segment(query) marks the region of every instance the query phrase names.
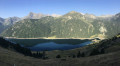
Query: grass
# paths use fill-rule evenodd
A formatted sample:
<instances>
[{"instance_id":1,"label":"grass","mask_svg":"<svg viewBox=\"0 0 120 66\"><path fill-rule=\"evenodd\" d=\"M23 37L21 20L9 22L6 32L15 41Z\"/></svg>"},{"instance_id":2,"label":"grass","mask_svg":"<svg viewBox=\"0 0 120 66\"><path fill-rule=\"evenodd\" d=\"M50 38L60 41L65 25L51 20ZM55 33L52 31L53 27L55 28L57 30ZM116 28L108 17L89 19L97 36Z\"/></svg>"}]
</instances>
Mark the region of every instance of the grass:
<instances>
[{"instance_id":1,"label":"grass","mask_svg":"<svg viewBox=\"0 0 120 66\"><path fill-rule=\"evenodd\" d=\"M68 50L61 51L59 50L50 51L46 51L46 56L50 59L42 60L44 59L39 59L27 56L25 56L16 52L8 50L9 49L5 49L1 47L0 48L0 66L13 66L15 64L17 66L120 66L120 45L119 47L120 41L119 43L120 39L117 39L113 41L109 40L111 41L106 40L102 42L96 44L92 44L81 48L79 48ZM93 56L89 56L90 52L94 49L92 48L95 48L99 46L100 48L102 47L106 47L108 48L105 48L105 54L102 54ZM85 53L86 57L74 58L71 57L74 54L76 55L78 52L78 51L83 52ZM56 59L58 58L54 58L58 55L61 55L62 58ZM108 47L106 46L110 46ZM69 57L67 56L71 56Z\"/></svg>"},{"instance_id":2,"label":"grass","mask_svg":"<svg viewBox=\"0 0 120 66\"><path fill-rule=\"evenodd\" d=\"M17 66L119 66L120 64L120 51L106 54L99 55L87 57L75 58L64 58L56 59L54 58L45 60L33 58L31 57L25 56L21 54L11 51L8 50L0 47L0 66L13 66L15 64ZM60 52L62 52L61 50ZM67 60L64 60L65 59Z\"/></svg>"}]
</instances>

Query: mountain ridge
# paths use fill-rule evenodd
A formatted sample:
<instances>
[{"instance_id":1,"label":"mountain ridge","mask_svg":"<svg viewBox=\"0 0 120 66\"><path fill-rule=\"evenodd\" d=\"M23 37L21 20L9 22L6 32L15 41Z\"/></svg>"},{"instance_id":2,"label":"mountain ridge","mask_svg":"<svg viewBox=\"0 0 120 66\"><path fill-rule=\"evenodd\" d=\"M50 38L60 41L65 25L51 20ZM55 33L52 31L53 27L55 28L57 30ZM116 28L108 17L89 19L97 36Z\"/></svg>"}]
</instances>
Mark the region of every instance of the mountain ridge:
<instances>
[{"instance_id":1,"label":"mountain ridge","mask_svg":"<svg viewBox=\"0 0 120 66\"><path fill-rule=\"evenodd\" d=\"M119 23L120 16L119 16L120 14L116 14L116 15L109 18L108 17L103 18L90 14L84 14L84 15L78 12L72 11L64 15L59 17L55 17L49 16L42 17L39 19L25 19L21 20L13 25L9 28L2 32L1 36L8 37L25 38L31 38L44 37L48 37L65 38L91 38L95 37L106 38L111 37L120 32L119 28L120 28L119 26L120 22ZM33 14L32 12L31 14Z\"/></svg>"},{"instance_id":2,"label":"mountain ridge","mask_svg":"<svg viewBox=\"0 0 120 66\"><path fill-rule=\"evenodd\" d=\"M89 14L82 15L82 14L78 12L73 11L71 12L70 12L62 16L56 18L56 17L49 16L43 17L39 19L25 19L18 22L14 25L9 28L2 33L1 35L5 37L9 37L24 38L29 38L46 37L53 37L53 36L57 38L85 38L98 37L102 38L111 36L109 37L111 37L116 34L120 32L120 30L118 30L119 26L119 21L117 20L120 19L120 17L118 17L117 17L118 15L115 17L113 18L117 18L116 17L118 18L116 19L109 18L104 19L106 18L99 18L93 15ZM115 30L114 31L114 32L111 31ZM17 28L18 27L20 28Z\"/></svg>"}]
</instances>

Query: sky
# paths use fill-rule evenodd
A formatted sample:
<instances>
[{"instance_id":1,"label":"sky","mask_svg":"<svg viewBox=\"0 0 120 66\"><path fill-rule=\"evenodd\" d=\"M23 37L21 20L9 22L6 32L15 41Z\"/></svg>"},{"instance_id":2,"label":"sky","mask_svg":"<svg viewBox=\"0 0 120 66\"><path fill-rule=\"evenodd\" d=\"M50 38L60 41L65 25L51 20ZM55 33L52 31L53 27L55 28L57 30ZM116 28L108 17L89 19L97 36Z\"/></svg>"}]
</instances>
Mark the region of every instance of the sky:
<instances>
[{"instance_id":1,"label":"sky","mask_svg":"<svg viewBox=\"0 0 120 66\"><path fill-rule=\"evenodd\" d=\"M116 14L120 12L120 0L0 0L0 17L6 18L9 17L18 16L16 17L21 17L25 16L29 14L29 12L39 13L48 14L57 14L62 15L67 13L71 11L76 11L81 13L85 13L94 14L98 16L103 15L111 15Z\"/></svg>"}]
</instances>

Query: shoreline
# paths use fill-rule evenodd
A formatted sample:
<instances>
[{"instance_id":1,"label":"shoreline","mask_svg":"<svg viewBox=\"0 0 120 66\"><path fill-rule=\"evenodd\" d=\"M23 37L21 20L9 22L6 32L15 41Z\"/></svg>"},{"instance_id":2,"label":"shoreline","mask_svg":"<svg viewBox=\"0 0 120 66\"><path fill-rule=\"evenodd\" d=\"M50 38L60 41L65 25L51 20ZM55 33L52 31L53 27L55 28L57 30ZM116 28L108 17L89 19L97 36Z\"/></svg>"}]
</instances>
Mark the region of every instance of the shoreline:
<instances>
[{"instance_id":1,"label":"shoreline","mask_svg":"<svg viewBox=\"0 0 120 66\"><path fill-rule=\"evenodd\" d=\"M96 39L94 38L22 38L10 37L5 37L3 38L10 39L82 39L80 40L89 39Z\"/></svg>"},{"instance_id":2,"label":"shoreline","mask_svg":"<svg viewBox=\"0 0 120 66\"><path fill-rule=\"evenodd\" d=\"M10 39L79 39L83 40L87 39L91 40L96 38L48 38L44 37L36 38L22 38L10 37L5 37L3 38ZM106 38L98 38L102 40Z\"/></svg>"}]
</instances>

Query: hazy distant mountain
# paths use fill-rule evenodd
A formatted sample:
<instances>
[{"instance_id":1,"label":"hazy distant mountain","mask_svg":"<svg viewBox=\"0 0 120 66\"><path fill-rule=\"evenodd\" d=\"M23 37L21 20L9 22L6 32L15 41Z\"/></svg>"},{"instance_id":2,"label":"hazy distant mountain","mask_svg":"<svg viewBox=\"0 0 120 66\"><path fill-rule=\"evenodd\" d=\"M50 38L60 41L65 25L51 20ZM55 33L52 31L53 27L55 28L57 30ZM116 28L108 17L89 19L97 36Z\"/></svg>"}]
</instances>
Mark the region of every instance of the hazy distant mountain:
<instances>
[{"instance_id":1,"label":"hazy distant mountain","mask_svg":"<svg viewBox=\"0 0 120 66\"><path fill-rule=\"evenodd\" d=\"M0 23L3 23L4 21L4 19L0 17Z\"/></svg>"},{"instance_id":2,"label":"hazy distant mountain","mask_svg":"<svg viewBox=\"0 0 120 66\"><path fill-rule=\"evenodd\" d=\"M57 17L47 16L40 16L38 20L38 18L34 19L35 17L33 19L33 13L28 14L31 15L30 19L25 19L18 22L14 25L6 30L2 33L2 36L9 37L13 37L26 38L30 38L45 37L49 37L66 38L85 38L100 37L102 38L107 37L113 37L111 36L118 34L116 33L120 33L120 25L119 27L120 23L120 14L117 14L113 16L107 17L109 16L103 17L96 16L92 14L83 14L78 12L72 11L62 16L60 16L56 18Z\"/></svg>"},{"instance_id":3,"label":"hazy distant mountain","mask_svg":"<svg viewBox=\"0 0 120 66\"><path fill-rule=\"evenodd\" d=\"M0 23L1 23L6 26L7 25L11 25L15 23L16 22L21 20L21 18L17 17L15 17L3 18L0 17Z\"/></svg>"},{"instance_id":4,"label":"hazy distant mountain","mask_svg":"<svg viewBox=\"0 0 120 66\"><path fill-rule=\"evenodd\" d=\"M0 27L0 33L7 28L8 28L13 25L17 22L24 19L39 19L43 17L49 16L58 17L62 15L59 15L55 14L49 15L45 14L37 13L30 12L27 16L21 18L17 17L13 17L3 18L0 17L0 22L2 25L1 27L0 25L1 29ZM3 28L4 28L4 29L3 30Z\"/></svg>"},{"instance_id":5,"label":"hazy distant mountain","mask_svg":"<svg viewBox=\"0 0 120 66\"><path fill-rule=\"evenodd\" d=\"M62 16L57 14L53 14L49 16L55 17L59 17Z\"/></svg>"},{"instance_id":6,"label":"hazy distant mountain","mask_svg":"<svg viewBox=\"0 0 120 66\"><path fill-rule=\"evenodd\" d=\"M28 15L23 18L24 19L39 19L46 16L50 16L48 15L37 13L30 12Z\"/></svg>"},{"instance_id":7,"label":"hazy distant mountain","mask_svg":"<svg viewBox=\"0 0 120 66\"><path fill-rule=\"evenodd\" d=\"M3 25L4 19L0 17L0 33L4 30L4 26Z\"/></svg>"},{"instance_id":8,"label":"hazy distant mountain","mask_svg":"<svg viewBox=\"0 0 120 66\"><path fill-rule=\"evenodd\" d=\"M120 13L116 14L113 18L115 20L119 21L120 23Z\"/></svg>"},{"instance_id":9,"label":"hazy distant mountain","mask_svg":"<svg viewBox=\"0 0 120 66\"><path fill-rule=\"evenodd\" d=\"M0 34L4 29L4 27L2 23L0 23Z\"/></svg>"},{"instance_id":10,"label":"hazy distant mountain","mask_svg":"<svg viewBox=\"0 0 120 66\"><path fill-rule=\"evenodd\" d=\"M11 17L4 19L5 18L0 18L0 24L1 22L0 29L0 33L7 28L16 23L16 22L22 20L18 17Z\"/></svg>"},{"instance_id":11,"label":"hazy distant mountain","mask_svg":"<svg viewBox=\"0 0 120 66\"><path fill-rule=\"evenodd\" d=\"M28 15L23 18L24 19L40 19L40 18L48 16L57 17L62 16L60 15L54 14L50 15L46 14L36 13L30 12Z\"/></svg>"},{"instance_id":12,"label":"hazy distant mountain","mask_svg":"<svg viewBox=\"0 0 120 66\"><path fill-rule=\"evenodd\" d=\"M7 26L15 24L15 22L17 22L21 20L21 18L17 17L10 17L5 19L3 24L5 25L9 25Z\"/></svg>"}]
</instances>

